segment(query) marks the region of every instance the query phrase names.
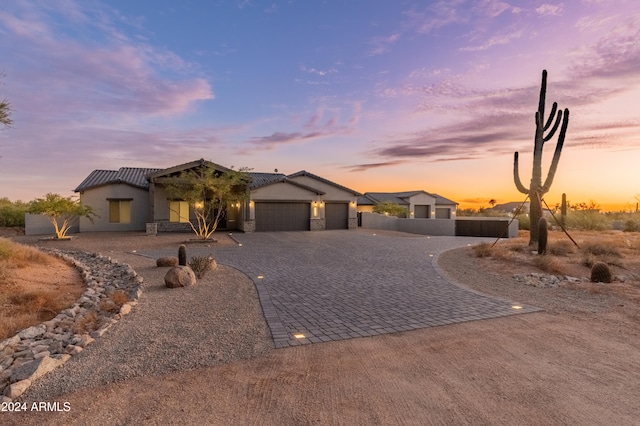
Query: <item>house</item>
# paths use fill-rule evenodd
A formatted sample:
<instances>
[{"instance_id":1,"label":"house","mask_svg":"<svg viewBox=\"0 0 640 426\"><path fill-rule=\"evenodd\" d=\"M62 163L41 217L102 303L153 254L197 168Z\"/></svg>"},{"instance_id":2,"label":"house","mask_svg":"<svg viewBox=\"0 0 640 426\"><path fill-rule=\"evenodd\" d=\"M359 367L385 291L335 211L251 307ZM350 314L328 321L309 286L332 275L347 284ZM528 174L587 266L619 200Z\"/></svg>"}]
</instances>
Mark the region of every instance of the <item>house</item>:
<instances>
[{"instance_id":1,"label":"house","mask_svg":"<svg viewBox=\"0 0 640 426\"><path fill-rule=\"evenodd\" d=\"M228 207L224 220L219 225L219 229L238 230L246 232L339 229L355 229L357 225L357 197L362 194L306 171L301 171L287 176L280 173L263 173L249 172L251 180L247 188L249 199ZM164 169L123 167L118 170L94 170L76 189L82 203L91 206L98 215L92 222L85 218L80 218L80 232L93 231L145 231L147 223L156 223L158 231L191 231L189 221L195 219L190 207L185 201L169 197L163 186L186 171L209 165L223 173L229 169L206 160L202 159Z\"/></svg>"},{"instance_id":2,"label":"house","mask_svg":"<svg viewBox=\"0 0 640 426\"><path fill-rule=\"evenodd\" d=\"M358 212L373 212L375 205L379 203L390 202L407 208L407 218L448 219L455 219L457 203L437 194L432 194L422 190L415 191L395 192L367 192L358 198Z\"/></svg>"}]
</instances>

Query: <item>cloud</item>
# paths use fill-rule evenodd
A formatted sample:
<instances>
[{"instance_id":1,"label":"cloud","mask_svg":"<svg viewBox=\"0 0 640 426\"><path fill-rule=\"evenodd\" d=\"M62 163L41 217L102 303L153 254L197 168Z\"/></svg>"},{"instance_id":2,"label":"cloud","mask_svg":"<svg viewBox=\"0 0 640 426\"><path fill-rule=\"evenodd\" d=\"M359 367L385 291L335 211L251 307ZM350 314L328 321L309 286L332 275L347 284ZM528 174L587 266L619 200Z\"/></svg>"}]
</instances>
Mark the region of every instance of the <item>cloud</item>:
<instances>
[{"instance_id":1,"label":"cloud","mask_svg":"<svg viewBox=\"0 0 640 426\"><path fill-rule=\"evenodd\" d=\"M563 10L563 5L562 3L558 5L546 4L544 4L535 9L536 13L540 15L552 15L557 16L562 14Z\"/></svg>"},{"instance_id":2,"label":"cloud","mask_svg":"<svg viewBox=\"0 0 640 426\"><path fill-rule=\"evenodd\" d=\"M300 71L301 70L308 73L317 75L322 76L324 76L339 72L333 67L332 67L326 70L320 70L315 68L309 67L303 65L300 67Z\"/></svg>"},{"instance_id":3,"label":"cloud","mask_svg":"<svg viewBox=\"0 0 640 426\"><path fill-rule=\"evenodd\" d=\"M480 46L463 47L458 50L462 51L483 51L497 45L504 45L508 44L514 40L520 39L522 35L522 30L521 30L507 34L500 35L492 37Z\"/></svg>"},{"instance_id":4,"label":"cloud","mask_svg":"<svg viewBox=\"0 0 640 426\"><path fill-rule=\"evenodd\" d=\"M615 26L595 43L579 50L570 57L571 63L569 70L573 75L582 78L605 78L616 85L625 84L620 79L637 81L640 77L640 40L640 14L629 18L622 23Z\"/></svg>"},{"instance_id":5,"label":"cloud","mask_svg":"<svg viewBox=\"0 0 640 426\"><path fill-rule=\"evenodd\" d=\"M53 20L68 19L48 9L34 11L28 8L17 8L12 15L5 11L0 13L0 23L5 29L0 45L7 51L13 51L6 59L11 63L7 70L8 75L21 75L10 88L20 95L14 97L17 110L35 112L60 116L72 115L75 121L111 119L133 113L149 116L167 116L185 113L196 102L215 98L211 86L204 78L190 75L192 66L174 52L153 47L127 36L109 24L109 19L90 20L74 2L65 2L65 11L69 8L75 11L69 19L73 19L74 31L87 33L86 37L69 38L66 34L56 31ZM21 45L22 54L8 47ZM53 9L56 4L47 4Z\"/></svg>"},{"instance_id":6,"label":"cloud","mask_svg":"<svg viewBox=\"0 0 640 426\"><path fill-rule=\"evenodd\" d=\"M398 165L402 164L407 163L407 161L401 160L395 160L391 161L361 164L346 166L341 167L348 170L351 172L361 172L373 169Z\"/></svg>"},{"instance_id":7,"label":"cloud","mask_svg":"<svg viewBox=\"0 0 640 426\"><path fill-rule=\"evenodd\" d=\"M387 52L391 49L391 46L399 41L401 37L401 33L395 33L391 35L384 37L376 37L372 38L370 42L373 46L372 50L369 52L370 56L380 55Z\"/></svg>"}]
</instances>

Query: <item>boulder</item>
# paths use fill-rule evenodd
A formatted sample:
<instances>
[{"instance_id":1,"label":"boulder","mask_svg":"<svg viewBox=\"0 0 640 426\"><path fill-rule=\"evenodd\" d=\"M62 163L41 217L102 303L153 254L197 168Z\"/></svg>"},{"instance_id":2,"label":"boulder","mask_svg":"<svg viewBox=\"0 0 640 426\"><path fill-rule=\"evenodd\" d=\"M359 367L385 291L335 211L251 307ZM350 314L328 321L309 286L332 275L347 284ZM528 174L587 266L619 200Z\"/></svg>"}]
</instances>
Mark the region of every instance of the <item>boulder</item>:
<instances>
[{"instance_id":1,"label":"boulder","mask_svg":"<svg viewBox=\"0 0 640 426\"><path fill-rule=\"evenodd\" d=\"M185 287L195 285L196 281L195 275L192 269L188 266L176 266L169 269L164 278L165 284L168 288L174 288Z\"/></svg>"},{"instance_id":2,"label":"boulder","mask_svg":"<svg viewBox=\"0 0 640 426\"><path fill-rule=\"evenodd\" d=\"M5 389L4 394L7 398L13 399L17 398L23 394L27 390L31 384L31 380L26 379L12 384Z\"/></svg>"},{"instance_id":3,"label":"boulder","mask_svg":"<svg viewBox=\"0 0 640 426\"><path fill-rule=\"evenodd\" d=\"M10 382L14 383L28 379L30 380L34 380L41 377L47 373L60 365L59 361L48 356L39 358L32 361L27 362L21 365L17 368L13 370Z\"/></svg>"},{"instance_id":4,"label":"boulder","mask_svg":"<svg viewBox=\"0 0 640 426\"><path fill-rule=\"evenodd\" d=\"M157 259L156 264L159 267L173 267L178 266L178 258L176 257L166 256L168 257L162 257Z\"/></svg>"}]
</instances>

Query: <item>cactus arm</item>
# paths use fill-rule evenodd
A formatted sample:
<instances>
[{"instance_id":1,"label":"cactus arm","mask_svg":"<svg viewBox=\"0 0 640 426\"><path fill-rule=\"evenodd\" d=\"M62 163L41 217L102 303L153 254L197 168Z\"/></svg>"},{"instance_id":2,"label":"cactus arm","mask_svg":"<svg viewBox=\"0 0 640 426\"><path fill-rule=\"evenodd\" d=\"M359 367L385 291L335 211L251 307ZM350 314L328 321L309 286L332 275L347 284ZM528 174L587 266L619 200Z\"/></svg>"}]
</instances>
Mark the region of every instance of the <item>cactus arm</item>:
<instances>
[{"instance_id":1,"label":"cactus arm","mask_svg":"<svg viewBox=\"0 0 640 426\"><path fill-rule=\"evenodd\" d=\"M518 152L515 152L514 157L514 181L517 188L520 192L525 194L529 194L529 190L526 188L524 186L521 182L519 175L518 166L518 156L519 156Z\"/></svg>"},{"instance_id":2,"label":"cactus arm","mask_svg":"<svg viewBox=\"0 0 640 426\"><path fill-rule=\"evenodd\" d=\"M543 142L545 142L551 139L554 135L557 130L562 118L562 111L559 111L556 117L556 119L553 127L546 137L544 137Z\"/></svg>"},{"instance_id":3,"label":"cactus arm","mask_svg":"<svg viewBox=\"0 0 640 426\"><path fill-rule=\"evenodd\" d=\"M547 120L547 122L544 127L545 132L550 126L552 122L553 118L556 114L557 108L557 102L554 102L552 108L552 110Z\"/></svg>"},{"instance_id":4,"label":"cactus arm","mask_svg":"<svg viewBox=\"0 0 640 426\"><path fill-rule=\"evenodd\" d=\"M546 91L547 71L543 69L541 87L539 100L539 104L538 111L539 111L541 116L544 116L545 101L546 95Z\"/></svg>"},{"instance_id":5,"label":"cactus arm","mask_svg":"<svg viewBox=\"0 0 640 426\"><path fill-rule=\"evenodd\" d=\"M568 126L569 118L569 110L565 107L564 113L564 117L561 129L556 147L551 165L546 179L544 184L542 188L543 193L548 192L553 181L559 161Z\"/></svg>"}]
</instances>

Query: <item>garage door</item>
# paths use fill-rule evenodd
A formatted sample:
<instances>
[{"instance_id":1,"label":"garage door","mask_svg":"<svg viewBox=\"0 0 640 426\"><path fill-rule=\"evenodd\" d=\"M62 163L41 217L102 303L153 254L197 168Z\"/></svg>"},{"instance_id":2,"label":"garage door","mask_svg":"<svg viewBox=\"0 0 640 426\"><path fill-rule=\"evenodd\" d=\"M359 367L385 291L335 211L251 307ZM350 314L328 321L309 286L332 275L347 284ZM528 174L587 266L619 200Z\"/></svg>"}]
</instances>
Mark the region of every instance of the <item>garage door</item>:
<instances>
[{"instance_id":1,"label":"garage door","mask_svg":"<svg viewBox=\"0 0 640 426\"><path fill-rule=\"evenodd\" d=\"M349 208L348 203L325 203L325 229L348 229L348 216Z\"/></svg>"},{"instance_id":2,"label":"garage door","mask_svg":"<svg viewBox=\"0 0 640 426\"><path fill-rule=\"evenodd\" d=\"M310 228L310 203L288 202L255 202L255 232L283 231L308 231Z\"/></svg>"}]
</instances>

